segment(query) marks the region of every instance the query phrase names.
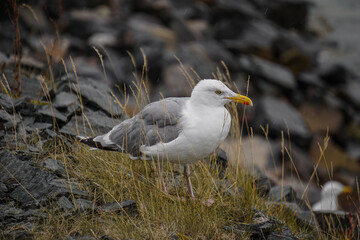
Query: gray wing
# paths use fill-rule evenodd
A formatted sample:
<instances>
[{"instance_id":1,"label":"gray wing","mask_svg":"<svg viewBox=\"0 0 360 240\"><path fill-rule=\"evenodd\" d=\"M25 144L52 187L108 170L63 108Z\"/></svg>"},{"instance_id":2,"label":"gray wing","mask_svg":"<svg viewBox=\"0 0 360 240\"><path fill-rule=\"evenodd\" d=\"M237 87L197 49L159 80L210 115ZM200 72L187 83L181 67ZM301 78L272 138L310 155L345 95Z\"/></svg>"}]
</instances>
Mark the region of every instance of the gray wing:
<instances>
[{"instance_id":1,"label":"gray wing","mask_svg":"<svg viewBox=\"0 0 360 240\"><path fill-rule=\"evenodd\" d=\"M186 101L190 98L167 98L156 102L153 102L144 107L141 112L140 112L130 119L128 119L116 126L107 134L95 138L94 140L101 143L103 146L112 147L109 145L115 145L124 152L129 153L133 156L139 156L140 154L139 150L140 146L145 145L150 146L160 142L168 143L178 137L182 129L181 122L181 113ZM105 139L108 139L107 144Z\"/></svg>"}]
</instances>

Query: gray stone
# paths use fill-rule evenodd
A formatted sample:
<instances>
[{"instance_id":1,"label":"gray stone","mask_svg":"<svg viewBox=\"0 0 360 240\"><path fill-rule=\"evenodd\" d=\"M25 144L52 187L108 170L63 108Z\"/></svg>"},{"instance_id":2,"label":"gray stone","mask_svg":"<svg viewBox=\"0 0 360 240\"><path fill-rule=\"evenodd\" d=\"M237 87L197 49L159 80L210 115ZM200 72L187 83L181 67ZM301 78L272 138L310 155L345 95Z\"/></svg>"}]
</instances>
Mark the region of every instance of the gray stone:
<instances>
[{"instance_id":1,"label":"gray stone","mask_svg":"<svg viewBox=\"0 0 360 240\"><path fill-rule=\"evenodd\" d=\"M317 224L311 211L309 210L304 210L295 203L287 202L284 204L291 209L298 219L300 221L305 225L311 226L314 229L316 229L316 224Z\"/></svg>"},{"instance_id":2,"label":"gray stone","mask_svg":"<svg viewBox=\"0 0 360 240\"><path fill-rule=\"evenodd\" d=\"M75 199L74 203L75 207L75 209L79 210L80 212L84 212L88 210L94 210L94 206L93 202L85 199Z\"/></svg>"},{"instance_id":3,"label":"gray stone","mask_svg":"<svg viewBox=\"0 0 360 240\"><path fill-rule=\"evenodd\" d=\"M308 140L309 142L310 134L306 125L298 111L292 106L290 104L275 98L268 96L266 96L259 99L256 117L256 125L258 126L262 125L263 126L269 125L270 134L281 136L281 131L283 131L286 136L289 129L291 139L296 141L300 144L305 144Z\"/></svg>"},{"instance_id":4,"label":"gray stone","mask_svg":"<svg viewBox=\"0 0 360 240\"><path fill-rule=\"evenodd\" d=\"M223 179L225 174L225 172L228 166L228 159L225 151L220 148L218 148L217 150L216 148L215 154L210 156L210 160L212 160L210 163L213 168L217 169L218 175L220 179Z\"/></svg>"},{"instance_id":5,"label":"gray stone","mask_svg":"<svg viewBox=\"0 0 360 240\"><path fill-rule=\"evenodd\" d=\"M281 225L279 221L275 218L271 218L267 217L264 213L259 210L256 210L252 223L248 224L241 223L232 225L230 226L225 226L224 229L228 231L234 232L235 234L239 234L239 237L243 236L244 233L250 233L250 238L253 239L267 239L267 237L272 235L276 235L276 231L280 226ZM285 232L284 236L287 233ZM291 232L290 235L292 236ZM294 238L289 238L292 239Z\"/></svg>"},{"instance_id":6,"label":"gray stone","mask_svg":"<svg viewBox=\"0 0 360 240\"><path fill-rule=\"evenodd\" d=\"M50 124L54 123L54 119L58 124L63 124L67 122L68 119L67 119L65 115L60 112L55 108L54 108L49 105L43 105L45 106L41 106L38 110L37 113L39 116L39 120L42 122L50 123Z\"/></svg>"},{"instance_id":7,"label":"gray stone","mask_svg":"<svg viewBox=\"0 0 360 240\"><path fill-rule=\"evenodd\" d=\"M269 82L273 84L277 85L286 89L295 89L297 84L295 79L292 73L286 68L282 66L260 58L253 56L242 56L239 60L241 67L249 73L251 77L260 78L264 78Z\"/></svg>"},{"instance_id":8,"label":"gray stone","mask_svg":"<svg viewBox=\"0 0 360 240\"><path fill-rule=\"evenodd\" d=\"M121 213L123 211L132 211L137 209L137 206L135 201L131 200L125 200L127 201L119 202L107 203L103 205L100 209L106 212L117 212Z\"/></svg>"},{"instance_id":9,"label":"gray stone","mask_svg":"<svg viewBox=\"0 0 360 240\"><path fill-rule=\"evenodd\" d=\"M9 197L15 200L21 204L21 206L35 207L53 199L56 199L62 196L69 196L73 194L81 196L88 196L88 192L80 190L78 185L74 184L71 185L66 183L66 180L60 179L54 174L48 171L42 170L31 165L31 163L27 161L22 161L7 151L0 152L0 164L5 167L0 168L0 181L6 184L6 185L9 190ZM12 181L11 179L16 179L16 181Z\"/></svg>"},{"instance_id":10,"label":"gray stone","mask_svg":"<svg viewBox=\"0 0 360 240\"><path fill-rule=\"evenodd\" d=\"M275 202L283 202L281 201L288 202L293 202L297 201L297 199L296 192L289 186L275 186L270 189L269 195L269 199L273 200Z\"/></svg>"},{"instance_id":11,"label":"gray stone","mask_svg":"<svg viewBox=\"0 0 360 240\"><path fill-rule=\"evenodd\" d=\"M0 182L0 192L7 192L8 190L6 186L3 182Z\"/></svg>"},{"instance_id":12,"label":"gray stone","mask_svg":"<svg viewBox=\"0 0 360 240\"><path fill-rule=\"evenodd\" d=\"M111 118L107 116L103 113L99 111L95 112L88 111L81 116L73 116L71 120L67 124L61 128L60 133L67 135L73 136L74 137L79 135L84 136L88 136L88 135L92 136L98 134L102 134L107 132L112 129L112 127L119 123L119 121ZM90 128L89 123L91 126Z\"/></svg>"},{"instance_id":13,"label":"gray stone","mask_svg":"<svg viewBox=\"0 0 360 240\"><path fill-rule=\"evenodd\" d=\"M266 177L260 177L256 179L255 180L255 184L257 192L260 196L264 196L262 197L268 196L269 192L270 192L271 186L270 180Z\"/></svg>"},{"instance_id":14,"label":"gray stone","mask_svg":"<svg viewBox=\"0 0 360 240\"><path fill-rule=\"evenodd\" d=\"M63 239L66 240L95 240L94 238L88 235L81 235L80 232L74 232L69 235L71 236L67 236L66 238Z\"/></svg>"},{"instance_id":15,"label":"gray stone","mask_svg":"<svg viewBox=\"0 0 360 240\"><path fill-rule=\"evenodd\" d=\"M359 110L360 108L360 79L358 80L353 80L348 82L342 90L342 93L344 97L345 98L357 109Z\"/></svg>"},{"instance_id":16,"label":"gray stone","mask_svg":"<svg viewBox=\"0 0 360 240\"><path fill-rule=\"evenodd\" d=\"M8 224L13 223L17 223L23 221L35 220L35 218L40 219L47 217L47 214L40 209L29 209L25 211L24 209L14 207L14 204L10 203L6 204L0 204L0 222L2 222Z\"/></svg>"},{"instance_id":17,"label":"gray stone","mask_svg":"<svg viewBox=\"0 0 360 240\"><path fill-rule=\"evenodd\" d=\"M35 105L32 103L30 98L26 96L23 96L17 99L14 99L14 105L16 112L20 114L22 116L33 116L35 111Z\"/></svg>"},{"instance_id":18,"label":"gray stone","mask_svg":"<svg viewBox=\"0 0 360 240\"><path fill-rule=\"evenodd\" d=\"M286 225L285 225L281 227L281 232L274 231L269 234L267 238L267 240L297 240L299 239L294 236Z\"/></svg>"},{"instance_id":19,"label":"gray stone","mask_svg":"<svg viewBox=\"0 0 360 240\"><path fill-rule=\"evenodd\" d=\"M6 198L6 194L7 196L6 192L8 191L8 189L4 183L0 182L0 202L4 201Z\"/></svg>"},{"instance_id":20,"label":"gray stone","mask_svg":"<svg viewBox=\"0 0 360 240\"><path fill-rule=\"evenodd\" d=\"M31 145L28 145L28 148L29 152L35 153L39 153L40 152L38 148Z\"/></svg>"},{"instance_id":21,"label":"gray stone","mask_svg":"<svg viewBox=\"0 0 360 240\"><path fill-rule=\"evenodd\" d=\"M71 179L70 180L66 179L55 178L49 182L49 184L56 187L55 191L52 194L53 196L58 197L64 196L68 197L72 195L74 195L78 197L82 197L86 198L90 195L89 194L86 190L80 190L83 189L83 185Z\"/></svg>"},{"instance_id":22,"label":"gray stone","mask_svg":"<svg viewBox=\"0 0 360 240\"><path fill-rule=\"evenodd\" d=\"M66 172L64 167L61 161L54 159L49 158L44 161L44 168L52 171L56 174L64 177L65 175L66 177Z\"/></svg>"},{"instance_id":23,"label":"gray stone","mask_svg":"<svg viewBox=\"0 0 360 240\"><path fill-rule=\"evenodd\" d=\"M244 193L244 189L238 186L235 186L226 179L222 180L215 180L217 186L219 190L219 192L225 195L235 196L238 194Z\"/></svg>"},{"instance_id":24,"label":"gray stone","mask_svg":"<svg viewBox=\"0 0 360 240\"><path fill-rule=\"evenodd\" d=\"M1 233L0 232L0 237L4 237L4 239L24 240L32 240L34 239L34 235L33 233L26 230L8 230Z\"/></svg>"},{"instance_id":25,"label":"gray stone","mask_svg":"<svg viewBox=\"0 0 360 240\"><path fill-rule=\"evenodd\" d=\"M57 94L53 100L53 107L58 108L66 108L72 105L76 105L80 104L78 100L78 96L72 93L65 92L61 92Z\"/></svg>"},{"instance_id":26,"label":"gray stone","mask_svg":"<svg viewBox=\"0 0 360 240\"><path fill-rule=\"evenodd\" d=\"M69 200L67 197L63 196L58 199L57 204L63 211L70 211L75 209L73 205Z\"/></svg>"},{"instance_id":27,"label":"gray stone","mask_svg":"<svg viewBox=\"0 0 360 240\"><path fill-rule=\"evenodd\" d=\"M268 1L256 0L253 2L257 3L260 8L267 18L279 25L287 29L296 29L302 31L306 30L307 24L308 16L310 5L309 1L305 0L286 0Z\"/></svg>"},{"instance_id":28,"label":"gray stone","mask_svg":"<svg viewBox=\"0 0 360 240\"><path fill-rule=\"evenodd\" d=\"M13 107L13 103L11 97L4 93L0 93L0 109L5 109L5 110L10 112L11 110L12 112Z\"/></svg>"},{"instance_id":29,"label":"gray stone","mask_svg":"<svg viewBox=\"0 0 360 240\"><path fill-rule=\"evenodd\" d=\"M86 106L96 110L101 110L112 116L122 116L123 112L120 106L115 101L114 97L112 96L110 88L104 83L99 82L89 78L79 78L78 84L71 85L71 83L69 87L68 81L64 82L60 88L61 91L74 92L80 92L82 100L81 102Z\"/></svg>"},{"instance_id":30,"label":"gray stone","mask_svg":"<svg viewBox=\"0 0 360 240\"><path fill-rule=\"evenodd\" d=\"M33 124L29 124L29 125L25 127L25 130L31 133L34 132L38 132L36 131L40 132L44 131L46 129L51 129L53 126L53 124L49 123L44 123L36 122Z\"/></svg>"},{"instance_id":31,"label":"gray stone","mask_svg":"<svg viewBox=\"0 0 360 240\"><path fill-rule=\"evenodd\" d=\"M333 64L329 63L331 64L323 64L320 68L320 72L319 74L322 80L326 83L330 85L338 85L346 83L346 81L350 76L349 77L349 72L345 66L341 64Z\"/></svg>"},{"instance_id":32,"label":"gray stone","mask_svg":"<svg viewBox=\"0 0 360 240\"><path fill-rule=\"evenodd\" d=\"M4 110L2 109L0 109L0 121L1 123L5 123L11 121L12 121L12 119L11 115Z\"/></svg>"}]
</instances>

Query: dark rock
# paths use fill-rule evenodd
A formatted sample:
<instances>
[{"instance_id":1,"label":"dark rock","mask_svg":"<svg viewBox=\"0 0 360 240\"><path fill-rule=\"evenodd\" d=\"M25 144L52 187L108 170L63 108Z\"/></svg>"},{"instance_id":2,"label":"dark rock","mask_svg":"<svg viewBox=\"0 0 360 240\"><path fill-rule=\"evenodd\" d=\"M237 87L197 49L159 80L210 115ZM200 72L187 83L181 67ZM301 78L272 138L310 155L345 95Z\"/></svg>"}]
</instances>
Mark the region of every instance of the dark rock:
<instances>
[{"instance_id":1,"label":"dark rock","mask_svg":"<svg viewBox=\"0 0 360 240\"><path fill-rule=\"evenodd\" d=\"M246 192L241 187L235 186L226 179L222 180L216 180L216 184L220 193L221 193L224 195L237 196L235 195L239 194Z\"/></svg>"},{"instance_id":2,"label":"dark rock","mask_svg":"<svg viewBox=\"0 0 360 240\"><path fill-rule=\"evenodd\" d=\"M103 235L102 238L101 236L99 240L113 240L115 239L111 237L106 235Z\"/></svg>"},{"instance_id":3,"label":"dark rock","mask_svg":"<svg viewBox=\"0 0 360 240\"><path fill-rule=\"evenodd\" d=\"M296 141L300 144L306 144L309 140L310 135L308 130L300 114L294 107L287 103L278 99L271 97L263 97L259 100L258 105L256 119L257 125L267 126L265 125L269 123L270 134L280 136L282 130L286 136L289 129L291 138Z\"/></svg>"},{"instance_id":4,"label":"dark rock","mask_svg":"<svg viewBox=\"0 0 360 240\"><path fill-rule=\"evenodd\" d=\"M66 108L73 105L79 105L78 96L72 93L64 92L59 92L55 97L52 102L53 102L53 107L58 108Z\"/></svg>"},{"instance_id":5,"label":"dark rock","mask_svg":"<svg viewBox=\"0 0 360 240\"><path fill-rule=\"evenodd\" d=\"M271 186L270 180L266 177L260 177L256 179L255 180L255 184L257 193L261 196L266 197L264 196L268 196L269 192L270 192Z\"/></svg>"},{"instance_id":6,"label":"dark rock","mask_svg":"<svg viewBox=\"0 0 360 240\"><path fill-rule=\"evenodd\" d=\"M40 152L38 148L34 147L35 146L28 145L28 148L29 152L34 153L39 153Z\"/></svg>"},{"instance_id":7,"label":"dark rock","mask_svg":"<svg viewBox=\"0 0 360 240\"><path fill-rule=\"evenodd\" d=\"M353 239L359 239L360 235L360 230L359 232L359 228L355 227L358 226L359 222L358 218L350 213L345 212L341 211L333 212L321 212L318 211L314 212L316 219L321 229L327 234L336 235L334 234L339 234L339 233L344 235L349 232L351 232L353 236Z\"/></svg>"},{"instance_id":8,"label":"dark rock","mask_svg":"<svg viewBox=\"0 0 360 240\"><path fill-rule=\"evenodd\" d=\"M351 74L345 66L341 64L327 64L329 65L325 65L321 66L320 72L319 75L324 82L330 85L340 85L346 83L347 79L351 76Z\"/></svg>"},{"instance_id":9,"label":"dark rock","mask_svg":"<svg viewBox=\"0 0 360 240\"><path fill-rule=\"evenodd\" d=\"M45 123L37 122L33 124L29 124L29 126L26 126L25 130L31 133L34 132L41 132L47 129L51 129L53 126L53 124L49 123Z\"/></svg>"},{"instance_id":10,"label":"dark rock","mask_svg":"<svg viewBox=\"0 0 360 240\"><path fill-rule=\"evenodd\" d=\"M16 129L16 127L21 121L21 120L17 114L12 115L1 109L0 110L0 128L3 127L7 129L11 129L12 128Z\"/></svg>"},{"instance_id":11,"label":"dark rock","mask_svg":"<svg viewBox=\"0 0 360 240\"><path fill-rule=\"evenodd\" d=\"M353 81L349 81L342 89L342 93L345 99L347 99L350 103L352 105L358 110L360 109L360 80L351 80Z\"/></svg>"},{"instance_id":12,"label":"dark rock","mask_svg":"<svg viewBox=\"0 0 360 240\"><path fill-rule=\"evenodd\" d=\"M304 226L309 226L313 228L313 229L317 229L317 222L316 222L312 213L309 209L307 210L302 210L304 209L295 203L291 202L286 202L285 204L288 208L292 210L292 211L295 215L300 223Z\"/></svg>"},{"instance_id":13,"label":"dark rock","mask_svg":"<svg viewBox=\"0 0 360 240\"><path fill-rule=\"evenodd\" d=\"M325 84L321 81L319 77L316 73L308 72L302 72L297 75L297 79L300 84L312 87L325 88Z\"/></svg>"},{"instance_id":14,"label":"dark rock","mask_svg":"<svg viewBox=\"0 0 360 240\"><path fill-rule=\"evenodd\" d=\"M216 72L216 67L218 63L212 60L206 50L203 46L201 42L185 42L180 45L175 54L181 61L184 65L193 68L196 72L201 78L213 78L211 72ZM167 64L171 61L175 63L173 55L168 55L164 60ZM194 75L191 70L189 73L193 78L193 79L197 79L196 75ZM194 54L195 51L198 54Z\"/></svg>"},{"instance_id":15,"label":"dark rock","mask_svg":"<svg viewBox=\"0 0 360 240\"><path fill-rule=\"evenodd\" d=\"M286 68L282 66L260 58L253 56L242 56L239 60L242 69L249 73L251 77L262 78L275 85L282 87L286 89L294 89L297 84L295 79L292 73Z\"/></svg>"},{"instance_id":16,"label":"dark rock","mask_svg":"<svg viewBox=\"0 0 360 240\"><path fill-rule=\"evenodd\" d=\"M41 106L38 110L37 113L39 116L39 120L42 122L50 123L54 123L54 121L57 123L62 125L63 124L67 122L67 120L66 116L65 116L55 108L49 105L43 105L45 106Z\"/></svg>"},{"instance_id":17,"label":"dark rock","mask_svg":"<svg viewBox=\"0 0 360 240\"><path fill-rule=\"evenodd\" d=\"M290 29L295 29L299 30L304 31L307 26L308 15L309 11L310 3L305 0L284 0L270 1L256 0L255 2L260 8L262 12L265 12L265 16L277 24L285 28Z\"/></svg>"},{"instance_id":18,"label":"dark rock","mask_svg":"<svg viewBox=\"0 0 360 240\"><path fill-rule=\"evenodd\" d=\"M277 230L280 226L281 225L279 221L275 218L269 218L262 212L258 210L255 213L253 220L251 224L237 224L230 226L225 226L224 229L230 231L234 232L236 234L240 234L240 236L245 233L250 233L250 238L253 239L268 239L268 236L275 235L276 237L276 232ZM286 230L286 227L284 230L284 235L288 235L289 234ZM290 232L289 236L293 236ZM295 238L289 238L292 239L297 239Z\"/></svg>"},{"instance_id":19,"label":"dark rock","mask_svg":"<svg viewBox=\"0 0 360 240\"><path fill-rule=\"evenodd\" d=\"M0 153L0 162L4 168L0 168L0 181L4 183L9 190L9 196L13 199L17 201L23 206L35 207L49 200L63 196L70 196L71 194L83 196L87 196L88 192L79 190L79 187L73 184L70 188L66 181L67 180L60 179L54 174L50 172L42 170L30 165L30 162L21 161L9 152L4 151ZM15 178L17 181L10 181Z\"/></svg>"},{"instance_id":20,"label":"dark rock","mask_svg":"<svg viewBox=\"0 0 360 240\"><path fill-rule=\"evenodd\" d=\"M71 235L63 239L66 240L95 240L94 238L88 235L81 235L80 232L74 232L70 234Z\"/></svg>"},{"instance_id":21,"label":"dark rock","mask_svg":"<svg viewBox=\"0 0 360 240\"><path fill-rule=\"evenodd\" d=\"M6 199L8 189L4 183L0 182L0 203L5 201Z\"/></svg>"},{"instance_id":22,"label":"dark rock","mask_svg":"<svg viewBox=\"0 0 360 240\"><path fill-rule=\"evenodd\" d=\"M86 190L81 190L84 188L82 184L76 182L72 179L64 179L54 178L49 184L55 187L54 191L52 192L52 196L55 197L59 197L64 196L68 197L73 195L77 197L81 197L86 198L90 195L89 194Z\"/></svg>"},{"instance_id":23,"label":"dark rock","mask_svg":"<svg viewBox=\"0 0 360 240\"><path fill-rule=\"evenodd\" d=\"M115 212L122 213L123 211L132 212L137 211L137 206L135 201L131 200L127 200L122 202L107 203L100 207L101 210L107 212Z\"/></svg>"},{"instance_id":24,"label":"dark rock","mask_svg":"<svg viewBox=\"0 0 360 240\"><path fill-rule=\"evenodd\" d=\"M113 32L105 18L95 12L88 9L81 11L74 11L69 14L66 19L68 24L64 24L66 28L65 31L75 36L77 36L83 39L86 39L92 35L98 33Z\"/></svg>"},{"instance_id":25,"label":"dark rock","mask_svg":"<svg viewBox=\"0 0 360 240\"><path fill-rule=\"evenodd\" d=\"M347 152L348 154L351 158L356 160L356 161L360 162L360 143L355 142L351 142L347 144Z\"/></svg>"},{"instance_id":26,"label":"dark rock","mask_svg":"<svg viewBox=\"0 0 360 240\"><path fill-rule=\"evenodd\" d=\"M0 93L0 108L3 109L4 109L9 112L12 111L13 105L13 103L11 97L4 93Z\"/></svg>"},{"instance_id":27,"label":"dark rock","mask_svg":"<svg viewBox=\"0 0 360 240\"><path fill-rule=\"evenodd\" d=\"M10 202L11 203L9 203L5 205L0 204L0 223L12 224L21 222L22 221L32 221L36 219L40 220L46 218L48 215L40 209L34 209L22 210L24 209L14 207L14 204Z\"/></svg>"},{"instance_id":28,"label":"dark rock","mask_svg":"<svg viewBox=\"0 0 360 240\"><path fill-rule=\"evenodd\" d=\"M288 68L291 72L295 74L299 73L303 71L308 71L312 69L317 63L315 59L317 58L318 48L316 45L294 34L283 33L279 35L279 37L274 40L272 48L273 52L273 60Z\"/></svg>"},{"instance_id":29,"label":"dark rock","mask_svg":"<svg viewBox=\"0 0 360 240\"><path fill-rule=\"evenodd\" d=\"M222 19L215 25L215 29L219 26L218 34L222 33L218 37L226 48L230 50L254 55L269 59L272 55L272 44L274 40L278 37L279 33L278 29L273 25L268 22L257 19L252 20L247 22L246 24L242 23L238 23L241 27L241 31L237 31L237 33L233 33L232 31L225 32L227 28L233 28L233 19Z\"/></svg>"},{"instance_id":30,"label":"dark rock","mask_svg":"<svg viewBox=\"0 0 360 240\"><path fill-rule=\"evenodd\" d=\"M296 192L289 186L275 186L270 189L269 198L275 202L293 202L297 201L297 199Z\"/></svg>"},{"instance_id":31,"label":"dark rock","mask_svg":"<svg viewBox=\"0 0 360 240\"><path fill-rule=\"evenodd\" d=\"M11 115L4 110L0 109L0 122L3 123L9 122L13 120L12 119Z\"/></svg>"},{"instance_id":32,"label":"dark rock","mask_svg":"<svg viewBox=\"0 0 360 240\"><path fill-rule=\"evenodd\" d=\"M218 148L217 150L216 148L214 155L209 156L209 160L213 160L210 163L213 168L217 170L218 175L220 179L223 179L225 174L225 172L228 166L228 159L225 151L220 148Z\"/></svg>"},{"instance_id":33,"label":"dark rock","mask_svg":"<svg viewBox=\"0 0 360 240\"><path fill-rule=\"evenodd\" d=\"M22 91L22 95L21 93L22 98L27 96L28 97L33 100L36 100L38 97L40 93L41 96L43 89L42 91L42 87L40 81L34 78L29 78L23 75L21 77Z\"/></svg>"},{"instance_id":34,"label":"dark rock","mask_svg":"<svg viewBox=\"0 0 360 240\"><path fill-rule=\"evenodd\" d=\"M93 202L85 199L75 199L74 202L75 209L76 209L81 212L84 212L90 210L94 210L94 206Z\"/></svg>"},{"instance_id":35,"label":"dark rock","mask_svg":"<svg viewBox=\"0 0 360 240\"><path fill-rule=\"evenodd\" d=\"M264 213L258 210L257 210L255 214L253 219L253 223L250 226L252 233L251 237L254 238L262 238L265 236L269 235L270 232L274 230L280 226L280 223L275 218L271 219L267 217Z\"/></svg>"},{"instance_id":36,"label":"dark rock","mask_svg":"<svg viewBox=\"0 0 360 240\"><path fill-rule=\"evenodd\" d=\"M60 176L64 177L66 176L66 172L64 167L61 161L54 159L49 158L44 161L44 168L52 171L56 174Z\"/></svg>"},{"instance_id":37,"label":"dark rock","mask_svg":"<svg viewBox=\"0 0 360 240\"><path fill-rule=\"evenodd\" d=\"M23 96L19 98L14 100L14 107L16 111L17 112L23 116L25 115L28 116L33 116L34 114L35 109L35 105L31 103L31 99L30 98L26 96Z\"/></svg>"},{"instance_id":38,"label":"dark rock","mask_svg":"<svg viewBox=\"0 0 360 240\"><path fill-rule=\"evenodd\" d=\"M77 135L85 136L89 135L92 136L98 134L102 134L108 132L114 126L118 123L117 120L110 118L103 113L99 111L95 112L89 112L91 111L83 113L85 114L81 116L73 116L71 120L67 124L61 128L60 133L67 135L74 136L79 136ZM89 123L91 126L90 128Z\"/></svg>"},{"instance_id":39,"label":"dark rock","mask_svg":"<svg viewBox=\"0 0 360 240\"><path fill-rule=\"evenodd\" d=\"M235 16L244 21L244 19L248 20L248 19L261 17L260 15L253 5L249 2L245 1L244 2L240 2L235 0L218 0L220 1L216 1L216 3L214 7L219 18L224 17L230 17ZM229 33L232 31L228 32Z\"/></svg>"},{"instance_id":40,"label":"dark rock","mask_svg":"<svg viewBox=\"0 0 360 240\"><path fill-rule=\"evenodd\" d=\"M58 199L57 204L62 210L66 212L66 211L70 211L75 209L73 204L71 203L67 197L63 196Z\"/></svg>"},{"instance_id":41,"label":"dark rock","mask_svg":"<svg viewBox=\"0 0 360 240\"><path fill-rule=\"evenodd\" d=\"M299 239L294 236L286 225L284 225L281 230L281 232L278 232L274 231L269 234L267 238L267 240L297 240Z\"/></svg>"},{"instance_id":42,"label":"dark rock","mask_svg":"<svg viewBox=\"0 0 360 240\"><path fill-rule=\"evenodd\" d=\"M156 89L160 92L164 92L166 98L167 97L171 96L178 97L190 96L191 92L191 88L190 88L186 78L184 77L184 73L179 68L179 67L177 63L172 63L164 67L162 74L162 76L164 83L164 84L159 86L164 88L162 89ZM189 71L191 71L187 64L185 64L184 67L185 71L191 72Z\"/></svg>"},{"instance_id":43,"label":"dark rock","mask_svg":"<svg viewBox=\"0 0 360 240\"><path fill-rule=\"evenodd\" d=\"M59 86L59 91L76 92L80 92L82 100L82 104L96 110L101 110L111 116L122 116L123 112L120 106L115 101L114 97L113 97L109 88L106 83L101 83L89 78L79 78L78 84L69 84L67 80L62 82L60 88Z\"/></svg>"},{"instance_id":44,"label":"dark rock","mask_svg":"<svg viewBox=\"0 0 360 240\"><path fill-rule=\"evenodd\" d=\"M34 239L34 235L33 233L26 230L21 230L21 229L19 230L11 230L5 231L2 233L0 233L0 237L4 237L4 239L24 240L32 240Z\"/></svg>"}]
</instances>

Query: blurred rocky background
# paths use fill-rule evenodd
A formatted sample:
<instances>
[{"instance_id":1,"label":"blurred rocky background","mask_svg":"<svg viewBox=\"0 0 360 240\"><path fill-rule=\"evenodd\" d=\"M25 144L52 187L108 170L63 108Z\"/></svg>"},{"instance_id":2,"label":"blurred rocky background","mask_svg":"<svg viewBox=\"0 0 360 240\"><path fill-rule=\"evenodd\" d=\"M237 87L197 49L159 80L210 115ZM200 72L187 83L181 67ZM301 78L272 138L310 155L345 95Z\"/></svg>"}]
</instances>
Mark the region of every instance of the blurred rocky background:
<instances>
[{"instance_id":1,"label":"blurred rocky background","mask_svg":"<svg viewBox=\"0 0 360 240\"><path fill-rule=\"evenodd\" d=\"M18 12L14 10L11 1L0 1L0 75L2 91L0 95L0 133L2 146L15 145L34 132L42 136L76 136L75 127L81 133L89 135L106 131L137 109L135 98L129 98L126 114L113 100L114 95L123 103L125 94L130 94L135 82L134 72L142 75L145 55L147 63L147 85L151 101L170 96L187 96L192 92L183 71L195 79L212 78L220 71L230 73L234 88L246 94L249 79L249 94L255 107L246 109L246 119L239 105L239 118L244 127L242 140L228 140L223 145L231 165L239 155L242 164L251 168L254 161L256 174L267 177L273 185L290 185L300 198L308 199L311 204L320 199L320 187L331 178L357 189L357 179L360 173L360 35L358 29L360 21L360 2L356 0L272 0L110 0L106 1L34 0L18 2ZM27 145L27 151L40 153L45 142ZM84 111L93 127L93 132L80 118ZM9 90L13 85L18 98L8 97ZM247 125L253 129L254 137L248 137ZM16 81L21 75L21 95ZM53 108L43 103L51 100ZM80 89L83 103L79 101L78 94ZM179 59L184 67L180 68Z\"/></svg>"}]
</instances>

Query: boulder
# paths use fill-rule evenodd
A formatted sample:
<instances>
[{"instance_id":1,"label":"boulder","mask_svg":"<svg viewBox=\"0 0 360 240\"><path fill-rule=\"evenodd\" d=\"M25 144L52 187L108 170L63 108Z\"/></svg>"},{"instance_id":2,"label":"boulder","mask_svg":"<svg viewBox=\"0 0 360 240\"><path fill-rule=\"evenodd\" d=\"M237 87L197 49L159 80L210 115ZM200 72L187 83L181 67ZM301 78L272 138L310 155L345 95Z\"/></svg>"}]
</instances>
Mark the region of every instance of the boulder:
<instances>
[{"instance_id":1,"label":"boulder","mask_svg":"<svg viewBox=\"0 0 360 240\"><path fill-rule=\"evenodd\" d=\"M275 186L271 188L269 194L269 199L273 200L275 202L295 202L298 200L296 194L296 192L289 186Z\"/></svg>"},{"instance_id":2,"label":"boulder","mask_svg":"<svg viewBox=\"0 0 360 240\"><path fill-rule=\"evenodd\" d=\"M78 136L92 136L106 133L112 129L112 127L119 123L119 121L106 116L103 112L99 111L95 112L89 111L80 116L74 115L68 123L60 129L60 133L63 134L75 137Z\"/></svg>"},{"instance_id":3,"label":"boulder","mask_svg":"<svg viewBox=\"0 0 360 240\"><path fill-rule=\"evenodd\" d=\"M52 159L51 158L47 158L44 162L43 164L44 168L51 171L60 176L65 177L66 175L66 173L65 168L60 160Z\"/></svg>"},{"instance_id":4,"label":"boulder","mask_svg":"<svg viewBox=\"0 0 360 240\"><path fill-rule=\"evenodd\" d=\"M253 56L243 56L239 58L239 62L241 66L241 68L249 74L251 78L255 81L259 78L263 78L270 83L285 89L295 89L297 84L296 80L293 74L286 68L278 64Z\"/></svg>"},{"instance_id":5,"label":"boulder","mask_svg":"<svg viewBox=\"0 0 360 240\"><path fill-rule=\"evenodd\" d=\"M0 154L0 162L3 168L0 168L0 182L3 182L9 190L9 197L17 201L22 207L36 207L50 200L58 198L62 196L70 196L70 194L87 196L87 192L79 190L79 187L72 185L70 188L66 181L67 180L60 179L54 174L50 172L42 170L31 165L32 163L19 160L16 156L6 151L2 151Z\"/></svg>"},{"instance_id":6,"label":"boulder","mask_svg":"<svg viewBox=\"0 0 360 240\"><path fill-rule=\"evenodd\" d=\"M285 101L272 97L268 96L264 96L259 100L258 105L256 117L256 125L258 126L262 125L264 127L269 123L269 130L271 135L277 136L281 136L281 131L283 131L286 137L289 130L290 138L296 142L301 145L305 145L308 143L310 136L308 129L297 109Z\"/></svg>"}]
</instances>

